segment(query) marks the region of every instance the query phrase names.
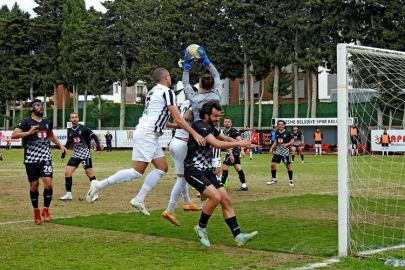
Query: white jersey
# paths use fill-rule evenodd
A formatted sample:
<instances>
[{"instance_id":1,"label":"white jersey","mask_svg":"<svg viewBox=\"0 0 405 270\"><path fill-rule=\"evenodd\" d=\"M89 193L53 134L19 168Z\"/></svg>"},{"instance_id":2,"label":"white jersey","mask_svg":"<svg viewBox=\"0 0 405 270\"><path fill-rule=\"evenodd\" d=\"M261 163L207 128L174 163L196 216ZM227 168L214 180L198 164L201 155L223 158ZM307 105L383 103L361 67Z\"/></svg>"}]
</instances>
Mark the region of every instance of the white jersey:
<instances>
[{"instance_id":1,"label":"white jersey","mask_svg":"<svg viewBox=\"0 0 405 270\"><path fill-rule=\"evenodd\" d=\"M186 100L181 106L180 109L180 115L183 117L186 112L191 109L191 105L190 101ZM175 135L174 135L175 137L188 139L189 137L189 133L183 129L176 129ZM192 124L188 122L189 126L190 125Z\"/></svg>"},{"instance_id":2,"label":"white jersey","mask_svg":"<svg viewBox=\"0 0 405 270\"><path fill-rule=\"evenodd\" d=\"M135 127L143 128L158 133L162 133L170 116L170 111L168 110L168 106L176 106L176 101L174 92L170 89L160 84L158 84L150 90L147 95L145 101L145 105L142 116L139 120L139 124Z\"/></svg>"}]
</instances>

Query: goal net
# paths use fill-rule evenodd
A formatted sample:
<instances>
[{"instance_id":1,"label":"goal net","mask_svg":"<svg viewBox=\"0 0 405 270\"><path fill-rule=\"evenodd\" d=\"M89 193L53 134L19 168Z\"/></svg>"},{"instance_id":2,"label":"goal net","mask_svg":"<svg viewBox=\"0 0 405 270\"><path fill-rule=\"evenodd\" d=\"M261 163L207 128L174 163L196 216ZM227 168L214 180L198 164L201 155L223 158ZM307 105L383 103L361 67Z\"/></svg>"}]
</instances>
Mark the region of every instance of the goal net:
<instances>
[{"instance_id":1,"label":"goal net","mask_svg":"<svg viewBox=\"0 0 405 270\"><path fill-rule=\"evenodd\" d=\"M338 129L339 163L339 255L353 254L386 258L405 259L405 155L405 134L404 129L405 111L405 53L396 51L342 44L338 44L338 117L339 125ZM354 125L350 125L348 119L355 118ZM383 136L384 128L388 131ZM387 147L387 137L390 141Z\"/></svg>"}]
</instances>

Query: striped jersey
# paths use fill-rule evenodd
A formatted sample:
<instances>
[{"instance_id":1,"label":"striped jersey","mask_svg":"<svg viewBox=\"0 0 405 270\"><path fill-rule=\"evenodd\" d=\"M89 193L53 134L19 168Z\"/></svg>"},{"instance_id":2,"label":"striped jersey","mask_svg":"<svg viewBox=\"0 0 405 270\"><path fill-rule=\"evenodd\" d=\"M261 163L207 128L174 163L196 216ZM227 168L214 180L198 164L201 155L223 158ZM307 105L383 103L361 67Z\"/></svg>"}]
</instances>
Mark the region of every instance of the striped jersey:
<instances>
[{"instance_id":1,"label":"striped jersey","mask_svg":"<svg viewBox=\"0 0 405 270\"><path fill-rule=\"evenodd\" d=\"M187 99L180 107L180 115L183 117L186 112L191 109L191 104ZM176 129L175 135L174 135L175 137L188 139L189 137L189 133L183 129ZM190 125L192 124L188 122L189 126Z\"/></svg>"},{"instance_id":2,"label":"striped jersey","mask_svg":"<svg viewBox=\"0 0 405 270\"><path fill-rule=\"evenodd\" d=\"M220 148L218 148L212 147L213 159L217 159L221 158L221 153L222 149ZM215 127L220 133L220 135L223 134L223 131L216 127Z\"/></svg>"},{"instance_id":3,"label":"striped jersey","mask_svg":"<svg viewBox=\"0 0 405 270\"><path fill-rule=\"evenodd\" d=\"M145 105L142 116L139 120L139 124L135 128L143 128L158 133L162 133L170 116L170 111L168 110L168 106L176 106L176 100L175 95L173 91L167 87L160 84L158 84L150 90L147 95L145 99Z\"/></svg>"}]
</instances>

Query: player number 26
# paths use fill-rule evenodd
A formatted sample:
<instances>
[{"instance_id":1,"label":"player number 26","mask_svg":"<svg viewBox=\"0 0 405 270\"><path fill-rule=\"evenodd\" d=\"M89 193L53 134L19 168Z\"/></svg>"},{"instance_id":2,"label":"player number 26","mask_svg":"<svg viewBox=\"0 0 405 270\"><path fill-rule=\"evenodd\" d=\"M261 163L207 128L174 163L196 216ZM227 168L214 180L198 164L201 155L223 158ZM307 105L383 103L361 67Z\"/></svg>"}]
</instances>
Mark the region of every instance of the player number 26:
<instances>
[{"instance_id":1,"label":"player number 26","mask_svg":"<svg viewBox=\"0 0 405 270\"><path fill-rule=\"evenodd\" d=\"M51 173L52 171L52 166L44 166L44 172L47 173Z\"/></svg>"}]
</instances>

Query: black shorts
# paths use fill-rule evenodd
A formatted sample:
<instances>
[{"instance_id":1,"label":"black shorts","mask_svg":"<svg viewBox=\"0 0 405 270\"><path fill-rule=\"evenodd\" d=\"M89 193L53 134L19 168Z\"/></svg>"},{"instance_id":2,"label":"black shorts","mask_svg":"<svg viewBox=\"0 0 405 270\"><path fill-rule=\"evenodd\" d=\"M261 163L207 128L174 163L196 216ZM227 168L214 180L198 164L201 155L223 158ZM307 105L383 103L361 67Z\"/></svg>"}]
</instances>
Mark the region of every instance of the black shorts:
<instances>
[{"instance_id":1,"label":"black shorts","mask_svg":"<svg viewBox=\"0 0 405 270\"><path fill-rule=\"evenodd\" d=\"M73 157L71 157L68 162L67 165L68 166L76 167L77 168L81 162L83 165L84 169L87 169L92 168L92 160L91 158L81 159Z\"/></svg>"},{"instance_id":2,"label":"black shorts","mask_svg":"<svg viewBox=\"0 0 405 270\"><path fill-rule=\"evenodd\" d=\"M382 147L389 147L389 143L382 143Z\"/></svg>"},{"instance_id":3,"label":"black shorts","mask_svg":"<svg viewBox=\"0 0 405 270\"><path fill-rule=\"evenodd\" d=\"M302 144L294 144L291 146L297 148L302 147Z\"/></svg>"},{"instance_id":4,"label":"black shorts","mask_svg":"<svg viewBox=\"0 0 405 270\"><path fill-rule=\"evenodd\" d=\"M357 146L357 142L351 142L351 149L357 149L358 147Z\"/></svg>"},{"instance_id":5,"label":"black shorts","mask_svg":"<svg viewBox=\"0 0 405 270\"><path fill-rule=\"evenodd\" d=\"M291 164L290 157L291 156L285 156L277 155L275 154L272 159L272 163L277 163L279 164L282 160L285 165Z\"/></svg>"},{"instance_id":6,"label":"black shorts","mask_svg":"<svg viewBox=\"0 0 405 270\"><path fill-rule=\"evenodd\" d=\"M217 189L225 186L223 184L220 179L219 181L216 176L216 175L213 170L205 171L200 171L196 169L192 169L188 170L186 168L185 173L185 178L188 184L189 184L201 193L209 186L212 185Z\"/></svg>"},{"instance_id":7,"label":"black shorts","mask_svg":"<svg viewBox=\"0 0 405 270\"><path fill-rule=\"evenodd\" d=\"M33 182L37 180L42 177L53 177L53 173L52 162L50 161L42 161L39 163L27 163L25 164L27 176L28 176L28 180L29 182Z\"/></svg>"},{"instance_id":8,"label":"black shorts","mask_svg":"<svg viewBox=\"0 0 405 270\"><path fill-rule=\"evenodd\" d=\"M225 158L223 162L223 164L230 166L235 166L233 165L241 164L240 157L240 155L234 155L234 161L233 163L231 162L229 153L228 153Z\"/></svg>"},{"instance_id":9,"label":"black shorts","mask_svg":"<svg viewBox=\"0 0 405 270\"><path fill-rule=\"evenodd\" d=\"M322 141L315 141L315 144L322 144Z\"/></svg>"}]
</instances>

